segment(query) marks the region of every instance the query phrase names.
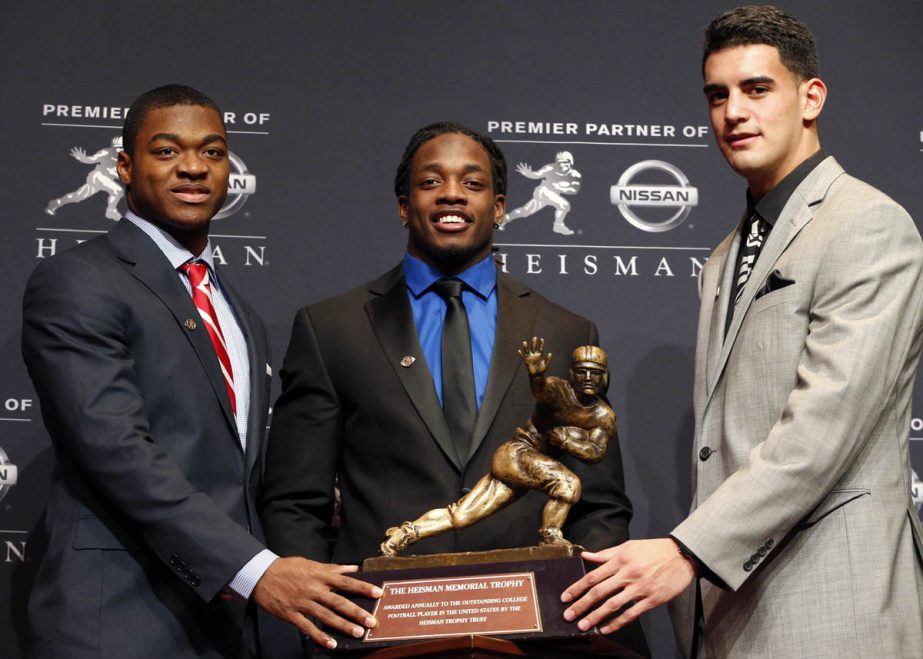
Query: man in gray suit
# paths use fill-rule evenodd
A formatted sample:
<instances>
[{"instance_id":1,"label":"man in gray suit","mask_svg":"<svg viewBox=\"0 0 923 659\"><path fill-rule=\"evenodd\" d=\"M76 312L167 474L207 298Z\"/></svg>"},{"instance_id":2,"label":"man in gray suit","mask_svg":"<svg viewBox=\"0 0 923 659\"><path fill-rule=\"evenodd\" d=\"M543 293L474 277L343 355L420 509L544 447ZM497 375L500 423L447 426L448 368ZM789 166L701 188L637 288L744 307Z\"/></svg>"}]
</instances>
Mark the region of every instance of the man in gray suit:
<instances>
[{"instance_id":1,"label":"man in gray suit","mask_svg":"<svg viewBox=\"0 0 923 659\"><path fill-rule=\"evenodd\" d=\"M641 540L586 556L601 565L563 593L562 599L574 602L565 616L585 627L602 622L608 631L675 597L674 624L684 654L714 657L923 657L923 532L911 501L908 447L912 391L920 355L923 315L923 243L909 215L883 193L851 177L820 148L817 125L827 91L818 74L814 39L804 24L772 6L737 8L716 18L706 30L703 63L704 89L718 146L732 168L748 181L748 209L740 225L716 248L701 273L694 401L695 425L692 513L665 539Z\"/></svg>"},{"instance_id":2,"label":"man in gray suit","mask_svg":"<svg viewBox=\"0 0 923 659\"><path fill-rule=\"evenodd\" d=\"M124 129L124 150L118 154L118 171L130 210L109 233L41 262L28 282L23 309L23 354L40 401L57 460L46 518L49 543L31 595L29 609L37 657L256 657L271 644L286 654L300 656L301 644L293 628L268 633L271 618L256 615L255 605L293 624L320 644L333 641L306 618L312 616L346 633L361 635L361 625L374 625L368 614L331 589L375 595L377 590L344 574L352 568L277 556L265 548L254 502L260 479L271 374L268 341L262 320L214 267L208 237L210 220L222 206L228 190L229 154L222 116L212 99L189 87L170 85L143 94L131 105Z\"/></svg>"}]
</instances>

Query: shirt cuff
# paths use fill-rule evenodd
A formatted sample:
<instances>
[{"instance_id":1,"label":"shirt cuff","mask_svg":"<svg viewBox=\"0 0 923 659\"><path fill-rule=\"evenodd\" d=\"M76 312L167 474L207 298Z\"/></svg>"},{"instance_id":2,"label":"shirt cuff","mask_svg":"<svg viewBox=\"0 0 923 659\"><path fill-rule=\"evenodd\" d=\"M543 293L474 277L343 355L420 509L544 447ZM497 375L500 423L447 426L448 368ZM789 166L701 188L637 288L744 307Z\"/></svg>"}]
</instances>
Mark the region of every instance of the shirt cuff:
<instances>
[{"instance_id":1,"label":"shirt cuff","mask_svg":"<svg viewBox=\"0 0 923 659\"><path fill-rule=\"evenodd\" d=\"M229 589L244 599L249 599L252 592L258 582L269 567L279 556L268 549L264 549L246 563L229 584Z\"/></svg>"}]
</instances>

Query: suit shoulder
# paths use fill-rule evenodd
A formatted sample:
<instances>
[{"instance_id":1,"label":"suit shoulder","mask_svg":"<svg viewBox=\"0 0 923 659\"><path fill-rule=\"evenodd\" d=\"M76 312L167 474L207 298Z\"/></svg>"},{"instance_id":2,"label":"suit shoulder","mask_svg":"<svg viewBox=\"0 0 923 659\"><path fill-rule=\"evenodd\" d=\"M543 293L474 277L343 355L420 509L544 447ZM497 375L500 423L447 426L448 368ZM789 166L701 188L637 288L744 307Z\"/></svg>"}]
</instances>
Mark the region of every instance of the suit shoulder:
<instances>
[{"instance_id":1,"label":"suit shoulder","mask_svg":"<svg viewBox=\"0 0 923 659\"><path fill-rule=\"evenodd\" d=\"M29 278L29 287L39 281L43 281L47 278L60 281L63 285L75 280L84 280L98 276L106 277L110 275L113 268L117 266L118 260L111 251L104 236L100 236L42 259L35 267Z\"/></svg>"},{"instance_id":2,"label":"suit shoulder","mask_svg":"<svg viewBox=\"0 0 923 659\"><path fill-rule=\"evenodd\" d=\"M852 212L844 214L854 216L866 213L876 213L888 218L899 218L903 220L913 222L907 211L887 194L868 183L848 174L844 173L831 184L826 201L831 202L838 208L848 209Z\"/></svg>"},{"instance_id":3,"label":"suit shoulder","mask_svg":"<svg viewBox=\"0 0 923 659\"><path fill-rule=\"evenodd\" d=\"M400 275L393 270L380 277L366 282L346 291L309 304L299 309L299 313L305 313L312 318L315 322L322 321L338 322L353 317L357 314L363 314L366 303L397 283Z\"/></svg>"}]
</instances>

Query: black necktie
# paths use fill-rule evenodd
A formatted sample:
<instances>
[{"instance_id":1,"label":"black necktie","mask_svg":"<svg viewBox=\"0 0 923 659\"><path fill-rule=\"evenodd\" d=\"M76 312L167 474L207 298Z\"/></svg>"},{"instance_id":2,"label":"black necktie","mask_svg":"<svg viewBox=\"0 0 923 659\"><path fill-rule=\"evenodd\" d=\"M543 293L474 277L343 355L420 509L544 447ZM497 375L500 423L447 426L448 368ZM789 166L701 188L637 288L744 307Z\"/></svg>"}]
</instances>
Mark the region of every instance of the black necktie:
<instances>
[{"instance_id":1,"label":"black necktie","mask_svg":"<svg viewBox=\"0 0 923 659\"><path fill-rule=\"evenodd\" d=\"M742 238L739 253L737 273L737 278L734 289L734 297L729 306L726 321L725 334L730 327L736 307L739 301L745 286L752 272L769 229L769 224L760 217L757 212L753 212L747 222L748 231Z\"/></svg>"},{"instance_id":2,"label":"black necktie","mask_svg":"<svg viewBox=\"0 0 923 659\"><path fill-rule=\"evenodd\" d=\"M749 232L744 236L740 251L739 273L735 288L734 305L738 303L745 285L749 278L764 242L768 227L767 223L762 220L758 214L752 213L749 222Z\"/></svg>"},{"instance_id":3,"label":"black necktie","mask_svg":"<svg viewBox=\"0 0 923 659\"><path fill-rule=\"evenodd\" d=\"M467 460L471 437L477 415L470 335L467 314L461 299L463 283L456 279L443 279L434 283L432 289L446 301L447 308L442 331L442 344L441 348L442 364L443 404L445 417L459 458L463 465Z\"/></svg>"}]
</instances>

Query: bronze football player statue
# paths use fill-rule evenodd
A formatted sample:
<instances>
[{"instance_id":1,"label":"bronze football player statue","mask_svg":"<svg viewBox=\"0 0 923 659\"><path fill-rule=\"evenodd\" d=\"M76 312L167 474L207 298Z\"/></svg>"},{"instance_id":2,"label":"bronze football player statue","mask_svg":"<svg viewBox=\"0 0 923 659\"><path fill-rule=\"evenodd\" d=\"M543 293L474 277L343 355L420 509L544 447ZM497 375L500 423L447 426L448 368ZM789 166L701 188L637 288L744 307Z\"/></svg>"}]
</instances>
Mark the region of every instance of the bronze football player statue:
<instances>
[{"instance_id":1,"label":"bronze football player statue","mask_svg":"<svg viewBox=\"0 0 923 659\"><path fill-rule=\"evenodd\" d=\"M563 536L562 527L571 508L581 497L581 484L577 475L551 456L565 452L589 463L599 462L604 456L610 439L616 432L616 415L604 397L609 381L606 352L596 346L582 346L573 351L569 380L544 376L553 354L544 355L544 339L532 337L531 344L525 340L519 354L529 371L531 390L537 402L529 421L514 431L514 437L498 447L493 456L490 473L481 478L466 495L444 508L430 510L417 519L388 529L380 550L384 556L394 556L421 539L468 526L504 508L530 490L541 490L551 498L544 507L538 536L540 545L571 545Z\"/></svg>"}]
</instances>

